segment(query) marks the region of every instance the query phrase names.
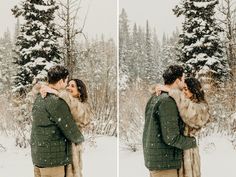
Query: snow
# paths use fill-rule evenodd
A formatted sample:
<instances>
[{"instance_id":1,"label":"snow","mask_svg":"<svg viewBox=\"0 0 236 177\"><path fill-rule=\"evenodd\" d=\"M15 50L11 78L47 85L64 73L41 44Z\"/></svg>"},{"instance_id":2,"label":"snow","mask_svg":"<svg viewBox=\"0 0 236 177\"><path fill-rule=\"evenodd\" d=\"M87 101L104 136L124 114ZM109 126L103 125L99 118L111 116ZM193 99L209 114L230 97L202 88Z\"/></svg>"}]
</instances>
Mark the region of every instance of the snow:
<instances>
[{"instance_id":1,"label":"snow","mask_svg":"<svg viewBox=\"0 0 236 177\"><path fill-rule=\"evenodd\" d=\"M26 35L26 33L23 33L23 38L24 38L29 41L34 41L35 39L35 37L31 35Z\"/></svg>"},{"instance_id":2,"label":"snow","mask_svg":"<svg viewBox=\"0 0 236 177\"><path fill-rule=\"evenodd\" d=\"M32 177L33 175L33 171L27 169L32 169L33 167L30 158L30 154L29 149L22 149L15 147L14 148L14 143L13 139L6 137L0 137L0 141L2 145L6 148L6 151L0 151L0 160L1 158L0 165L0 173L2 177L12 176L13 177Z\"/></svg>"},{"instance_id":3,"label":"snow","mask_svg":"<svg viewBox=\"0 0 236 177\"><path fill-rule=\"evenodd\" d=\"M52 67L56 65L56 63L54 62L49 62L51 63L47 62L44 68L44 69L48 70Z\"/></svg>"},{"instance_id":4,"label":"snow","mask_svg":"<svg viewBox=\"0 0 236 177\"><path fill-rule=\"evenodd\" d=\"M188 38L193 38L197 36L193 33L189 33L187 32L183 34Z\"/></svg>"},{"instance_id":5,"label":"snow","mask_svg":"<svg viewBox=\"0 0 236 177\"><path fill-rule=\"evenodd\" d=\"M212 58L208 58L207 62L206 63L207 66L211 66L217 63L219 63L219 61L213 57Z\"/></svg>"},{"instance_id":6,"label":"snow","mask_svg":"<svg viewBox=\"0 0 236 177\"><path fill-rule=\"evenodd\" d=\"M95 177L93 176L100 177L116 177L117 175L117 139L113 137L101 137L97 139L97 148L87 148L87 152L86 149L83 157L84 161L83 163L84 171L84 177Z\"/></svg>"},{"instance_id":7,"label":"snow","mask_svg":"<svg viewBox=\"0 0 236 177\"><path fill-rule=\"evenodd\" d=\"M36 45L32 47L26 48L25 48L20 51L22 55L26 55L25 54L27 55L33 52L34 51L38 51L43 50L44 42L39 42L41 43L36 43Z\"/></svg>"},{"instance_id":8,"label":"snow","mask_svg":"<svg viewBox=\"0 0 236 177\"><path fill-rule=\"evenodd\" d=\"M233 120L236 120L236 112L231 115L233 116L231 116Z\"/></svg>"},{"instance_id":9,"label":"snow","mask_svg":"<svg viewBox=\"0 0 236 177\"><path fill-rule=\"evenodd\" d=\"M114 137L100 136L95 139L96 143L95 146L90 146L88 142L84 144L84 152L82 157L83 161L83 171L84 177L95 177L93 176L102 177L116 177L117 171L117 143L117 139ZM1 177L33 177L33 166L31 161L30 148L22 149L14 146L14 138L0 136L0 140L1 144L6 148L6 151L0 147L0 171Z\"/></svg>"},{"instance_id":10,"label":"snow","mask_svg":"<svg viewBox=\"0 0 236 177\"><path fill-rule=\"evenodd\" d=\"M124 90L128 87L127 83L129 79L128 76L129 75L126 75L123 71L121 75L120 74L119 84L119 88L120 90Z\"/></svg>"},{"instance_id":11,"label":"snow","mask_svg":"<svg viewBox=\"0 0 236 177\"><path fill-rule=\"evenodd\" d=\"M224 176L229 177L235 177L235 173L233 173L235 168L236 160L236 151L233 147L232 143L230 141L230 137L219 135L216 134L205 138L200 141L200 146L199 146L201 158L202 177L220 177ZM119 159L120 171L120 177L131 177L133 176L138 177L142 177L149 176L149 172L144 165L143 155L142 151L132 152L125 149L121 142Z\"/></svg>"},{"instance_id":12,"label":"snow","mask_svg":"<svg viewBox=\"0 0 236 177\"><path fill-rule=\"evenodd\" d=\"M37 9L41 11L47 11L52 8L56 6L52 6L40 5L34 4L35 9Z\"/></svg>"},{"instance_id":13,"label":"snow","mask_svg":"<svg viewBox=\"0 0 236 177\"><path fill-rule=\"evenodd\" d=\"M194 6L200 8L206 8L206 7L215 3L215 1L211 2L193 2Z\"/></svg>"},{"instance_id":14,"label":"snow","mask_svg":"<svg viewBox=\"0 0 236 177\"><path fill-rule=\"evenodd\" d=\"M202 161L202 177L221 177L219 176L235 177L235 174L231 172L233 172L235 168L236 160L236 151L233 147L230 141L230 137L221 137L218 136L214 137L209 137L203 140L200 149Z\"/></svg>"},{"instance_id":15,"label":"snow","mask_svg":"<svg viewBox=\"0 0 236 177\"><path fill-rule=\"evenodd\" d=\"M122 149L121 147L119 157L119 171L120 177L148 177L149 175L148 171L144 165L143 155L141 151L135 152L131 152L125 149Z\"/></svg>"},{"instance_id":16,"label":"snow","mask_svg":"<svg viewBox=\"0 0 236 177\"><path fill-rule=\"evenodd\" d=\"M35 65L45 65L46 61L47 62L45 58L39 57L34 60L35 61Z\"/></svg>"}]
</instances>

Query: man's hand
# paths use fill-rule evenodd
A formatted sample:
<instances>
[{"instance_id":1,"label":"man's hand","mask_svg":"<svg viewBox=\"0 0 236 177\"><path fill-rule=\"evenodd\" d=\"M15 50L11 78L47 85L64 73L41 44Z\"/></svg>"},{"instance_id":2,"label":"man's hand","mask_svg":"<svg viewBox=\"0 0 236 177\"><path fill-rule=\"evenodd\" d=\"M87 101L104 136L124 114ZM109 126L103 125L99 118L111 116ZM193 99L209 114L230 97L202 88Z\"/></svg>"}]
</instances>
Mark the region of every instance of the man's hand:
<instances>
[{"instance_id":1,"label":"man's hand","mask_svg":"<svg viewBox=\"0 0 236 177\"><path fill-rule=\"evenodd\" d=\"M58 91L49 87L46 85L42 85L40 89L40 93L43 99L44 98L45 98L47 94L48 93L52 93L56 95L58 95Z\"/></svg>"},{"instance_id":2,"label":"man's hand","mask_svg":"<svg viewBox=\"0 0 236 177\"><path fill-rule=\"evenodd\" d=\"M155 91L157 96L161 94L162 91L167 92L171 91L169 90L171 89L166 86L161 84L157 84L155 88Z\"/></svg>"}]
</instances>

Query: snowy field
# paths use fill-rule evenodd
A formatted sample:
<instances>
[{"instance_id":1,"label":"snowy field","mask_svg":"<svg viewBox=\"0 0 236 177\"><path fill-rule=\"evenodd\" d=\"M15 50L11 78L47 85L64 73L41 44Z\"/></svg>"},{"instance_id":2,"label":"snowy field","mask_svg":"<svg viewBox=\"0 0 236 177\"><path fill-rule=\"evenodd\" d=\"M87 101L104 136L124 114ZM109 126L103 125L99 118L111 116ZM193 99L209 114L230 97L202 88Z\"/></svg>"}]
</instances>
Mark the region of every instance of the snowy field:
<instances>
[{"instance_id":1,"label":"snowy field","mask_svg":"<svg viewBox=\"0 0 236 177\"><path fill-rule=\"evenodd\" d=\"M236 177L235 169L236 159L236 151L233 147L229 139L230 138L220 136L219 134L214 136L208 137L204 139L200 142L201 165L202 171L202 177ZM121 143L119 164L120 168L120 177L149 177L149 173L144 164L143 155L141 151L135 152L131 152L125 149Z\"/></svg>"},{"instance_id":2,"label":"snowy field","mask_svg":"<svg viewBox=\"0 0 236 177\"><path fill-rule=\"evenodd\" d=\"M235 170L236 158L236 150L234 150L230 140L226 137L216 135L203 139L200 143L200 150L202 162L202 177L235 177L235 173L231 173ZM96 138L96 146L89 146L88 143L85 147L85 151L83 156L84 170L83 168L84 177L117 177L117 160L116 156L117 152L117 139L113 137L107 137L104 136ZM33 177L33 167L31 161L30 152L29 148L25 149L21 149L14 146L14 141L12 138L0 137L0 143L6 147L6 151L0 147L0 177ZM148 170L144 167L143 156L142 151L135 152L131 152L125 148L121 143L120 147L119 163L120 169L119 171L120 177L149 177Z\"/></svg>"},{"instance_id":3,"label":"snowy field","mask_svg":"<svg viewBox=\"0 0 236 177\"><path fill-rule=\"evenodd\" d=\"M89 146L88 143L85 147L85 150L83 156L83 171L84 177L116 177L117 171L117 139L113 137L106 137L102 136L95 139L97 145L93 146ZM14 146L14 139L4 137L0 137L0 143L6 147L6 152L0 146L0 177L33 177L33 168L31 160L30 152L30 148L25 149L21 149Z\"/></svg>"}]
</instances>

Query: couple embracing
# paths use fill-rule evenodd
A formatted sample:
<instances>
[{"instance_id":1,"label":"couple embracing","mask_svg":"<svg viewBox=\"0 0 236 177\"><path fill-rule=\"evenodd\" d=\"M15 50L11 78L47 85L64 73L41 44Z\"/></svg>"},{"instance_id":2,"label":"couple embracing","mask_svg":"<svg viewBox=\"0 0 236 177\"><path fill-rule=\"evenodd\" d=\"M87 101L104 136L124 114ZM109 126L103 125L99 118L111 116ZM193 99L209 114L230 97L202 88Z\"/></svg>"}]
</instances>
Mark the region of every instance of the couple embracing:
<instances>
[{"instance_id":1,"label":"couple embracing","mask_svg":"<svg viewBox=\"0 0 236 177\"><path fill-rule=\"evenodd\" d=\"M151 177L201 177L200 166L200 160L199 151L197 145L196 137L202 127L209 121L210 117L207 104L204 97L204 92L199 81L194 78L184 78L184 70L181 66L175 65L171 65L163 73L164 85L157 85L153 91L153 95L149 100L146 106L145 115L145 122L143 136L143 149L145 165L149 170Z\"/></svg>"},{"instance_id":2,"label":"couple embracing","mask_svg":"<svg viewBox=\"0 0 236 177\"><path fill-rule=\"evenodd\" d=\"M80 79L73 79L68 82L68 77L69 73L67 69L58 65L51 68L48 72L47 78L48 84L39 83L35 85L33 89L35 94L37 95L33 105L32 114L33 119L32 123L31 140L30 139L32 161L34 165L34 173L35 177L82 177L81 150L82 149L81 144L84 141L83 130L90 122L91 111L87 103L87 92L85 84Z\"/></svg>"}]
</instances>

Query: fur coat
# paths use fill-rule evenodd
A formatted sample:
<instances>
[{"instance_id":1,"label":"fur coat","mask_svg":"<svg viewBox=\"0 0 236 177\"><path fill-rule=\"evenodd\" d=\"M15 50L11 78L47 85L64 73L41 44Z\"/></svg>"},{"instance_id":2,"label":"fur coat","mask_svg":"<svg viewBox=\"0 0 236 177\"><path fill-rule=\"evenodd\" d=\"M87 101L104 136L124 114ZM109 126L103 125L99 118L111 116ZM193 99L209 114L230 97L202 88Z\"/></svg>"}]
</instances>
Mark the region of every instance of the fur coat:
<instances>
[{"instance_id":1,"label":"fur coat","mask_svg":"<svg viewBox=\"0 0 236 177\"><path fill-rule=\"evenodd\" d=\"M88 103L82 103L78 98L74 98L70 93L65 90L63 90L59 92L58 96L66 101L71 111L73 117L78 127L80 128L81 132L83 132L90 122L91 121L92 113L91 109ZM72 161L73 161L72 165L72 169L73 177L82 177L82 157L81 159L82 151L82 146L81 144L77 145L73 143L72 144ZM70 171L68 170L67 170L68 172Z\"/></svg>"},{"instance_id":2,"label":"fur coat","mask_svg":"<svg viewBox=\"0 0 236 177\"><path fill-rule=\"evenodd\" d=\"M172 89L169 93L169 94L176 102L180 114L182 119L185 123L186 125L184 134L187 136L196 136L200 129L210 121L209 109L207 104L205 103L196 103L193 101L185 97L185 95L181 91L176 89ZM180 170L179 171L179 177L201 177L200 164L200 158L199 151L198 147L190 149L184 151L183 164Z\"/></svg>"},{"instance_id":3,"label":"fur coat","mask_svg":"<svg viewBox=\"0 0 236 177\"><path fill-rule=\"evenodd\" d=\"M58 96L66 101L67 105L68 104L74 119L75 120L77 125L80 129L80 130L84 130L88 124L89 124L91 120L92 112L90 107L88 103L82 103L78 98L74 98L70 93L65 90L61 90L63 91L60 91Z\"/></svg>"}]
</instances>

